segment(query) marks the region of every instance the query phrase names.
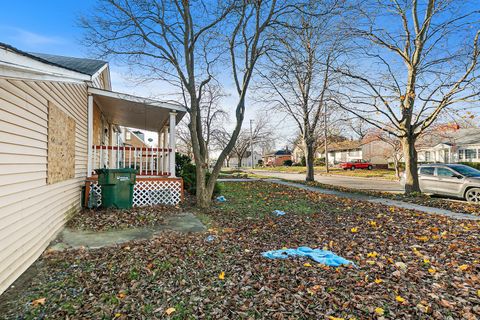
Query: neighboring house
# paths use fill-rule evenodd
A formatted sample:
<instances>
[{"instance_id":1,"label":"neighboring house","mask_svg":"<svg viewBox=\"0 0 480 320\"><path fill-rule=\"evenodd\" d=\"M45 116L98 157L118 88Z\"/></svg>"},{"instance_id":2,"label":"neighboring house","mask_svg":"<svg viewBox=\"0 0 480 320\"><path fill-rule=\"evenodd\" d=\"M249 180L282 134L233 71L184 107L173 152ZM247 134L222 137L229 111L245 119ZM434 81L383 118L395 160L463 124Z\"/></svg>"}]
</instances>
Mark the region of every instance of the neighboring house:
<instances>
[{"instance_id":1,"label":"neighboring house","mask_svg":"<svg viewBox=\"0 0 480 320\"><path fill-rule=\"evenodd\" d=\"M363 159L362 148L361 141L355 141L347 140L342 142L334 143L328 145L328 162L331 164L337 164L341 162L346 162L355 160L359 159ZM324 153L322 153L322 157L324 157Z\"/></svg>"},{"instance_id":2,"label":"neighboring house","mask_svg":"<svg viewBox=\"0 0 480 320\"><path fill-rule=\"evenodd\" d=\"M82 204L82 186L85 190L86 204L90 195L101 193L94 170L103 167L116 168L126 166L135 166L141 168L134 190L134 205L142 205L152 203L177 203L182 197L182 180L175 177L175 125L184 116L186 109L181 105L157 101L111 91L109 64L103 61L24 52L0 42L0 262L0 294L39 257L70 216L78 212ZM159 148L137 147L140 152L136 158L125 151L133 149L120 143L121 127L139 128L145 130L159 132Z\"/></svg>"},{"instance_id":3,"label":"neighboring house","mask_svg":"<svg viewBox=\"0 0 480 320\"><path fill-rule=\"evenodd\" d=\"M298 144L296 144L293 149L292 152L292 158L293 162L297 163L301 163L302 159L304 156L304 152L303 147ZM316 151L314 155L314 157L315 159L320 158L322 157L323 153L318 151Z\"/></svg>"},{"instance_id":4,"label":"neighboring house","mask_svg":"<svg viewBox=\"0 0 480 320\"><path fill-rule=\"evenodd\" d=\"M292 158L292 153L287 148L283 150L280 150L267 154L262 157L263 161L264 166L283 166L285 161L289 160L293 161Z\"/></svg>"},{"instance_id":5,"label":"neighboring house","mask_svg":"<svg viewBox=\"0 0 480 320\"><path fill-rule=\"evenodd\" d=\"M252 161L251 152L247 151L242 159L241 167L252 167ZM228 162L227 167L233 168L237 168L239 167L239 163L238 159L236 155L232 155L229 159ZM254 151L253 156L253 160L254 166L257 166L259 160L262 160L262 157L258 152Z\"/></svg>"},{"instance_id":6,"label":"neighboring house","mask_svg":"<svg viewBox=\"0 0 480 320\"><path fill-rule=\"evenodd\" d=\"M386 143L379 140L366 139L361 141L357 140L350 140L334 143L328 146L328 160L329 164L337 164L342 162L346 162L358 160L367 160L378 167L387 167L389 162L392 162L390 154L392 147ZM320 156L324 158L324 153Z\"/></svg>"},{"instance_id":7,"label":"neighboring house","mask_svg":"<svg viewBox=\"0 0 480 320\"><path fill-rule=\"evenodd\" d=\"M449 130L445 130L437 131L423 138L419 141L417 149L418 153L418 162L431 163L445 163L468 162L480 162L480 128L468 128L462 129L457 127Z\"/></svg>"}]
</instances>

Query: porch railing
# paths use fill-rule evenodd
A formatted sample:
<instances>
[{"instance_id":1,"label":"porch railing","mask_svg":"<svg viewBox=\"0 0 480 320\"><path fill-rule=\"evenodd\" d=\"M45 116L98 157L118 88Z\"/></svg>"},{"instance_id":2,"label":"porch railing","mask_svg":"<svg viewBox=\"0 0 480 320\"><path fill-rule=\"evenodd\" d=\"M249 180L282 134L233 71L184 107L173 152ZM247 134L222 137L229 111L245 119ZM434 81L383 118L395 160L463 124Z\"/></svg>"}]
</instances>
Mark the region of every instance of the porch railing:
<instances>
[{"instance_id":1,"label":"porch railing","mask_svg":"<svg viewBox=\"0 0 480 320\"><path fill-rule=\"evenodd\" d=\"M133 168L137 169L139 175L150 176L169 176L169 155L172 151L166 148L119 146L92 145L92 157L91 161L93 170L101 168L109 168L113 169L120 168Z\"/></svg>"}]
</instances>

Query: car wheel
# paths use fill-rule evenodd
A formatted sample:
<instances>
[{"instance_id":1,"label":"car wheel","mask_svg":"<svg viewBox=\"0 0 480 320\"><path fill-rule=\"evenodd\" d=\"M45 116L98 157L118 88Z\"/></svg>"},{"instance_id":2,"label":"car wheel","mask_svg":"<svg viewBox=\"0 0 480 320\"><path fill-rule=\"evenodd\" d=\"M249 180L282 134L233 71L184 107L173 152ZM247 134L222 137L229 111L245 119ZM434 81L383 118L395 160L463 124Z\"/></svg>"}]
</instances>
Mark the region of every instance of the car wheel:
<instances>
[{"instance_id":1,"label":"car wheel","mask_svg":"<svg viewBox=\"0 0 480 320\"><path fill-rule=\"evenodd\" d=\"M352 166L351 169L353 171L356 169L355 166Z\"/></svg>"},{"instance_id":2,"label":"car wheel","mask_svg":"<svg viewBox=\"0 0 480 320\"><path fill-rule=\"evenodd\" d=\"M373 167L370 165L368 166L368 170L372 170Z\"/></svg>"},{"instance_id":3,"label":"car wheel","mask_svg":"<svg viewBox=\"0 0 480 320\"><path fill-rule=\"evenodd\" d=\"M479 203L480 201L480 188L472 188L468 190L465 195L465 199L469 202Z\"/></svg>"}]
</instances>

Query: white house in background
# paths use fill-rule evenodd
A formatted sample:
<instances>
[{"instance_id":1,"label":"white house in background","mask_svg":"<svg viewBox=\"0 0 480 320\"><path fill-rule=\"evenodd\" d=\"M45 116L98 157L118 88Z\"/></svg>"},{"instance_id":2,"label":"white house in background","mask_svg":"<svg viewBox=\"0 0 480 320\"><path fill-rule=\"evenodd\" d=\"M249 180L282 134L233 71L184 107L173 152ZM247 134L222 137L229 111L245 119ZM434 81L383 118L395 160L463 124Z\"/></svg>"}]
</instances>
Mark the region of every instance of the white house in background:
<instances>
[{"instance_id":1,"label":"white house in background","mask_svg":"<svg viewBox=\"0 0 480 320\"><path fill-rule=\"evenodd\" d=\"M176 123L181 120L187 110L182 105L152 100L112 91L108 63L104 61L25 52L0 42L0 285L0 294L36 260L63 226L67 218L79 211L84 187L86 203L91 192L100 193L101 189L97 184L95 169L104 168L135 167L140 171L134 188L134 205L142 205L159 202L176 203L182 198L182 180L175 177L175 161ZM138 128L159 133L159 148L126 145L120 143L121 127Z\"/></svg>"},{"instance_id":2,"label":"white house in background","mask_svg":"<svg viewBox=\"0 0 480 320\"><path fill-rule=\"evenodd\" d=\"M252 161L251 152L247 151L245 156L242 159L242 167L252 167ZM232 155L229 160L228 163L227 167L233 168L237 168L239 167L239 163L238 158L234 155ZM257 166L259 160L262 160L262 156L258 152L254 151L253 156L253 162L254 166Z\"/></svg>"},{"instance_id":3,"label":"white house in background","mask_svg":"<svg viewBox=\"0 0 480 320\"><path fill-rule=\"evenodd\" d=\"M480 128L467 128L463 129L452 130L428 136L423 138L420 144L421 146L417 148L418 152L418 161L426 163L445 163L468 162L480 162Z\"/></svg>"},{"instance_id":4,"label":"white house in background","mask_svg":"<svg viewBox=\"0 0 480 320\"><path fill-rule=\"evenodd\" d=\"M328 148L328 163L334 165L343 162L348 162L358 160L367 160L369 161L378 167L384 167L388 166L388 163L394 161L391 159L392 147L383 141L369 139L371 140L348 140L331 144ZM322 153L320 157L324 158L324 153Z\"/></svg>"}]
</instances>

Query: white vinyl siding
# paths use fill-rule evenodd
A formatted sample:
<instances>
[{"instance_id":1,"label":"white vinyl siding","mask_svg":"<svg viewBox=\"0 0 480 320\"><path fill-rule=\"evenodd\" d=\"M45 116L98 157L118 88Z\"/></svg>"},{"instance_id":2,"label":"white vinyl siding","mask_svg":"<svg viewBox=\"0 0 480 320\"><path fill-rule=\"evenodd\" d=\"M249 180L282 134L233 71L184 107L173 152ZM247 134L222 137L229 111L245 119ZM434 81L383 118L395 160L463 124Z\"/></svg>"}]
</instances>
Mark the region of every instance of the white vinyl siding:
<instances>
[{"instance_id":1,"label":"white vinyl siding","mask_svg":"<svg viewBox=\"0 0 480 320\"><path fill-rule=\"evenodd\" d=\"M78 84L43 81L33 81L15 80L0 78L0 294L24 271L35 261L62 227L68 214L72 214L80 208L81 190L85 178L87 163L87 84ZM49 100L75 120L75 178L48 185L46 180L47 176L48 106Z\"/></svg>"}]
</instances>

